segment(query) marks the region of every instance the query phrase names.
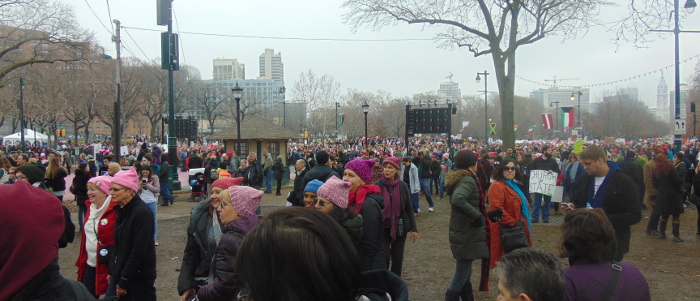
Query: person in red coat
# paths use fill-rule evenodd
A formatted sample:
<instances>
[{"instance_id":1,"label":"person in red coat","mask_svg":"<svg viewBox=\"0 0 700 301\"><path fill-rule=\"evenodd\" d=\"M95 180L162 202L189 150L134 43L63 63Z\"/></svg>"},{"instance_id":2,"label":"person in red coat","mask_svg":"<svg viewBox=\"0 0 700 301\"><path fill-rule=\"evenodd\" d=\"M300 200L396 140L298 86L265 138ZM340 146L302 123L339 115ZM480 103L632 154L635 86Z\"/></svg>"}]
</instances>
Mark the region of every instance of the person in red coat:
<instances>
[{"instance_id":1,"label":"person in red coat","mask_svg":"<svg viewBox=\"0 0 700 301\"><path fill-rule=\"evenodd\" d=\"M494 182L492 183L488 192L488 198L490 202L490 212L496 212L499 208L503 215L498 217L496 222L490 222L491 243L490 250L490 269L496 268L496 262L500 260L505 254L502 245L499 225L513 226L519 221L523 222L528 245L532 246L530 231L531 227L528 202L524 193L518 182L522 179L520 172L513 159L507 158L498 165L493 174Z\"/></svg>"},{"instance_id":2,"label":"person in red coat","mask_svg":"<svg viewBox=\"0 0 700 301\"><path fill-rule=\"evenodd\" d=\"M114 209L116 203L110 200L109 190L112 178L108 176L100 176L89 179L88 183L88 196L91 203L85 216L79 256L75 264L78 268L78 281L84 284L92 294L96 297L107 293L108 287L108 262L112 255L114 242L114 228L116 224L117 215ZM112 288L112 295L115 294L114 288Z\"/></svg>"}]
</instances>

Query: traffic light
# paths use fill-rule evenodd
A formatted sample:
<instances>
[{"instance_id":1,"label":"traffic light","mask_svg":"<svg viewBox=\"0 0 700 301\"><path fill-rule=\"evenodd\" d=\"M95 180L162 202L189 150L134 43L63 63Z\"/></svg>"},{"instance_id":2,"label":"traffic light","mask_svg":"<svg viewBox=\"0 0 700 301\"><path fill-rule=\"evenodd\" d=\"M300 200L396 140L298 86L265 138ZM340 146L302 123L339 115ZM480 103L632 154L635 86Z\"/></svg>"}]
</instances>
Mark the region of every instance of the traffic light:
<instances>
[{"instance_id":1,"label":"traffic light","mask_svg":"<svg viewBox=\"0 0 700 301\"><path fill-rule=\"evenodd\" d=\"M57 129L57 136L60 137L65 137L66 135L66 130L64 129Z\"/></svg>"}]
</instances>

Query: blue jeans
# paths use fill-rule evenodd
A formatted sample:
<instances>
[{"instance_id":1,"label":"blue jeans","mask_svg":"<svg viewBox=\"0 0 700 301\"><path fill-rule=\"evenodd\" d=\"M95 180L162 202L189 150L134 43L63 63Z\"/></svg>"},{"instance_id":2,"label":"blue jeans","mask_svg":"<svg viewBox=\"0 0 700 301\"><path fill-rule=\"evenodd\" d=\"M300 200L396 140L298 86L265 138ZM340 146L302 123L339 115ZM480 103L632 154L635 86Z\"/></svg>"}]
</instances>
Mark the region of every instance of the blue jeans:
<instances>
[{"instance_id":1,"label":"blue jeans","mask_svg":"<svg viewBox=\"0 0 700 301\"><path fill-rule=\"evenodd\" d=\"M154 218L154 240L158 239L157 238L158 231L157 216L157 208L158 206L157 201L155 202L147 203L146 205L150 208L153 214Z\"/></svg>"},{"instance_id":2,"label":"blue jeans","mask_svg":"<svg viewBox=\"0 0 700 301\"><path fill-rule=\"evenodd\" d=\"M440 193L440 197L441 199L444 198L445 193L444 180L444 179L440 180L439 181Z\"/></svg>"},{"instance_id":3,"label":"blue jeans","mask_svg":"<svg viewBox=\"0 0 700 301\"><path fill-rule=\"evenodd\" d=\"M162 197L164 207L165 206L169 205L169 201L173 199L173 197L170 193L168 189L168 182L166 178L165 180L160 182L160 193Z\"/></svg>"},{"instance_id":4,"label":"blue jeans","mask_svg":"<svg viewBox=\"0 0 700 301\"><path fill-rule=\"evenodd\" d=\"M456 264L456 268L453 280L448 289L448 291L461 292L463 287L467 285L471 286L470 277L471 277L472 267L473 260L457 260Z\"/></svg>"},{"instance_id":5,"label":"blue jeans","mask_svg":"<svg viewBox=\"0 0 700 301\"><path fill-rule=\"evenodd\" d=\"M534 210L531 216L533 221L539 221L540 212L541 210L542 219L548 221L550 218L550 208L551 196L544 195L539 193L535 193L534 202ZM544 197L544 205L541 204Z\"/></svg>"},{"instance_id":6,"label":"blue jeans","mask_svg":"<svg viewBox=\"0 0 700 301\"><path fill-rule=\"evenodd\" d=\"M271 193L272 191L273 173L273 171L269 171L265 173L266 188L265 193Z\"/></svg>"},{"instance_id":7,"label":"blue jeans","mask_svg":"<svg viewBox=\"0 0 700 301\"><path fill-rule=\"evenodd\" d=\"M426 197L429 207L434 207L434 203L433 203L431 191L430 186L430 178L420 178L419 180L421 188L421 189L424 193Z\"/></svg>"},{"instance_id":8,"label":"blue jeans","mask_svg":"<svg viewBox=\"0 0 700 301\"><path fill-rule=\"evenodd\" d=\"M410 196L413 207L414 214L418 213L420 212L419 197L419 193L412 193Z\"/></svg>"}]
</instances>

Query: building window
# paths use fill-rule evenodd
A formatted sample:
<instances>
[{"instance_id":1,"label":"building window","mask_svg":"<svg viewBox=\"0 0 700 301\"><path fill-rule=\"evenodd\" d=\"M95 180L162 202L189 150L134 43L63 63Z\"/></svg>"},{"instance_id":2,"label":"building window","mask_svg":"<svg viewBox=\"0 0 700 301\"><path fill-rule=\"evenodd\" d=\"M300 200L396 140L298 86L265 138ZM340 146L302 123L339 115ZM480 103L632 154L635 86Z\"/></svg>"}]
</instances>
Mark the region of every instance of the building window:
<instances>
[{"instance_id":1,"label":"building window","mask_svg":"<svg viewBox=\"0 0 700 301\"><path fill-rule=\"evenodd\" d=\"M240 151L237 155L242 158L247 158L247 156L249 152L248 143L243 141L241 141L240 144ZM234 145L233 143L234 150L236 149L237 145L234 139Z\"/></svg>"},{"instance_id":2,"label":"building window","mask_svg":"<svg viewBox=\"0 0 700 301\"><path fill-rule=\"evenodd\" d=\"M269 142L269 151L271 154L272 159L275 160L279 154L280 143L278 142Z\"/></svg>"}]
</instances>

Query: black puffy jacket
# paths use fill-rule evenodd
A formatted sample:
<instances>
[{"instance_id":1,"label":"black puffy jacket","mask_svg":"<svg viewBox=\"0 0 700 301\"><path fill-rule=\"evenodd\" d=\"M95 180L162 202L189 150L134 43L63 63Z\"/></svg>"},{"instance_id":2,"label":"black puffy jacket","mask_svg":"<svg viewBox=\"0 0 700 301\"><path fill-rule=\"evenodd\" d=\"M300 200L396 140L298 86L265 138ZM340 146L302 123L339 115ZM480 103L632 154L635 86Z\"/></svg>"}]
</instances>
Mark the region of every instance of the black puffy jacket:
<instances>
[{"instance_id":1,"label":"black puffy jacket","mask_svg":"<svg viewBox=\"0 0 700 301\"><path fill-rule=\"evenodd\" d=\"M210 199L195 205L191 211L190 216L190 222L187 231L187 240L181 265L180 273L178 277L178 292L181 296L183 292L196 287L195 277L208 277L212 260L216 250L209 245L208 240L208 232L211 227L214 216L209 213Z\"/></svg>"}]
</instances>

